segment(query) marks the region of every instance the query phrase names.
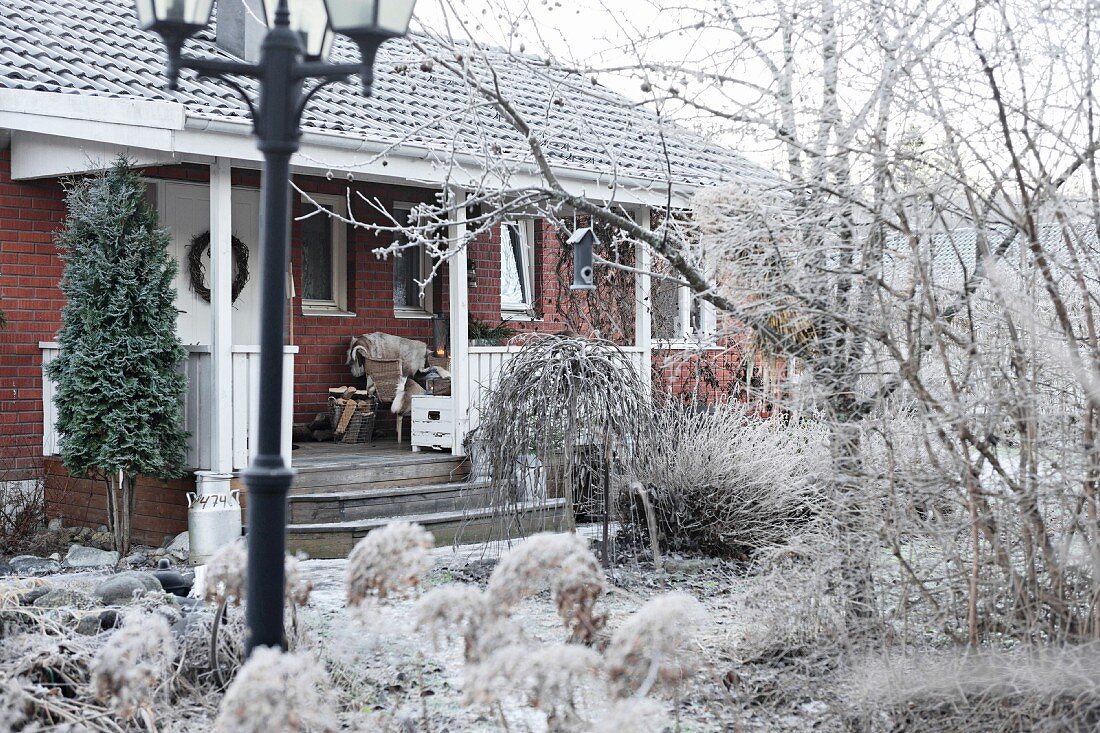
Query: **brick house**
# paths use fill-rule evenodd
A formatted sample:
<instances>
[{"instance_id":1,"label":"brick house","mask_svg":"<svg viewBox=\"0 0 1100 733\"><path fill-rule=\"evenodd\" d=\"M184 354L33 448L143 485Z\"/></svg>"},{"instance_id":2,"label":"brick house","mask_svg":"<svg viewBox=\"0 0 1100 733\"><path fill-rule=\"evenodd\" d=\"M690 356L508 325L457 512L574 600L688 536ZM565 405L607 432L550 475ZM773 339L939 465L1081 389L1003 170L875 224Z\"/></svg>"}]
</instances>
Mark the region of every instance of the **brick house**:
<instances>
[{"instance_id":1,"label":"brick house","mask_svg":"<svg viewBox=\"0 0 1100 733\"><path fill-rule=\"evenodd\" d=\"M240 241L257 271L260 157L250 133L248 110L225 84L184 74L177 95L165 91L160 39L136 29L131 0L11 0L0 18L0 308L8 320L0 339L0 470L13 477L44 466L55 512L88 525L102 522L104 498L95 482L71 479L57 461L50 383L43 381L43 363L54 356L63 298L57 284L63 268L52 239L65 218L63 179L101 169L123 154L141 168L181 269L177 281L180 337L188 348L190 471L232 473L246 465L257 399L254 389L258 296L256 280L247 280L234 302L227 283L211 283L209 303L197 294L187 266L195 237L209 232L210 272L234 273L233 240ZM290 460L292 423L306 423L326 407L327 388L352 383L344 357L351 336L379 331L433 344L433 315L446 316L453 385L449 454L459 457L481 393L515 347L470 345L468 317L490 324L506 321L519 331L559 331L572 326L566 314L561 231L527 212L515 212L448 261L420 299L413 286L429 266L423 252L405 250L400 257L379 258L373 249L391 244L386 237L328 216L310 216L319 205L361 221L384 221L364 200L373 200L396 216L415 203L434 201L444 185L455 186L441 162L460 159L472 184L478 180L478 138L462 135L463 128L498 136L499 146L522 167L530 164L522 141L488 111L470 107L466 91L429 66L410 42L393 41L379 53L373 97L364 101L356 84L326 87L306 109L301 152L293 160L294 179L290 319L285 359L293 366L282 396L285 408L284 449ZM656 221L669 202L684 209L698 188L752 177L760 173L734 154L686 133L665 137L673 171L670 188L658 125L650 114L604 89L541 62L488 51L525 111L554 137L546 150L562 182L603 202L608 195L640 221ZM646 376L656 363L659 389L689 389L701 379L697 359L676 357L714 332L714 318L682 289L654 288L649 277L632 275L620 308L629 319L613 336ZM142 482L135 536L150 541L185 527L187 513L182 493L195 487L194 473L176 482ZM244 56L242 24L256 22L243 12L191 41L201 55ZM711 383L726 391L742 366L738 352L708 346L716 354ZM564 93L588 130L563 125L558 101ZM644 271L650 256L640 248L629 255ZM356 52L338 43L332 56L353 60Z\"/></svg>"}]
</instances>

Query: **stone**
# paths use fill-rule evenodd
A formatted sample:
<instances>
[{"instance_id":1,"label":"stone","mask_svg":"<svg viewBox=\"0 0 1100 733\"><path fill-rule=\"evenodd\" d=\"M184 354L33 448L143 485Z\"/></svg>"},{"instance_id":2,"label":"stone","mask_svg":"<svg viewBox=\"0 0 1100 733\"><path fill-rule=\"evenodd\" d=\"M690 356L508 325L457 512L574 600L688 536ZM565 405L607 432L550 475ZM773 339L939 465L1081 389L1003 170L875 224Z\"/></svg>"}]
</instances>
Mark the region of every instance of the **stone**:
<instances>
[{"instance_id":1,"label":"stone","mask_svg":"<svg viewBox=\"0 0 1100 733\"><path fill-rule=\"evenodd\" d=\"M37 577L59 573L61 570L61 565L57 561L38 557L31 555L20 555L10 559L8 563L13 570L15 575Z\"/></svg>"},{"instance_id":2,"label":"stone","mask_svg":"<svg viewBox=\"0 0 1100 733\"><path fill-rule=\"evenodd\" d=\"M119 562L119 552L110 551L74 544L69 549L64 561L65 566L72 568L82 568L113 567Z\"/></svg>"},{"instance_id":3,"label":"stone","mask_svg":"<svg viewBox=\"0 0 1100 733\"><path fill-rule=\"evenodd\" d=\"M133 600L135 593L164 593L158 580L150 573L134 571L127 571L109 576L99 583L94 592L95 596L104 604L111 605L128 603Z\"/></svg>"},{"instance_id":4,"label":"stone","mask_svg":"<svg viewBox=\"0 0 1100 733\"><path fill-rule=\"evenodd\" d=\"M174 550L184 550L189 551L189 533L185 531L179 534L166 545L166 549L170 552Z\"/></svg>"},{"instance_id":5,"label":"stone","mask_svg":"<svg viewBox=\"0 0 1100 733\"><path fill-rule=\"evenodd\" d=\"M66 588L54 588L35 600L32 605L37 608L55 608L72 607L85 609L94 607L95 603L93 598L84 593Z\"/></svg>"},{"instance_id":6,"label":"stone","mask_svg":"<svg viewBox=\"0 0 1100 733\"><path fill-rule=\"evenodd\" d=\"M99 525L96 529L97 534L98 533L107 533L109 532L109 528L105 525Z\"/></svg>"},{"instance_id":7,"label":"stone","mask_svg":"<svg viewBox=\"0 0 1100 733\"><path fill-rule=\"evenodd\" d=\"M52 588L48 585L43 585L20 595L19 598L19 604L23 606L32 606L37 599L47 594Z\"/></svg>"},{"instance_id":8,"label":"stone","mask_svg":"<svg viewBox=\"0 0 1100 733\"><path fill-rule=\"evenodd\" d=\"M60 553L55 552L50 554L49 559L60 562L61 558Z\"/></svg>"},{"instance_id":9,"label":"stone","mask_svg":"<svg viewBox=\"0 0 1100 733\"><path fill-rule=\"evenodd\" d=\"M86 527L81 527L72 535L74 540L84 540L91 537L93 532L90 528Z\"/></svg>"},{"instance_id":10,"label":"stone","mask_svg":"<svg viewBox=\"0 0 1100 733\"><path fill-rule=\"evenodd\" d=\"M14 575L15 571L7 561L0 560L0 577Z\"/></svg>"},{"instance_id":11,"label":"stone","mask_svg":"<svg viewBox=\"0 0 1100 733\"><path fill-rule=\"evenodd\" d=\"M116 628L119 624L119 613L113 609L107 609L102 611L85 615L80 618L75 629L77 633L89 636L95 635L109 629Z\"/></svg>"},{"instance_id":12,"label":"stone","mask_svg":"<svg viewBox=\"0 0 1100 733\"><path fill-rule=\"evenodd\" d=\"M147 552L138 550L123 558L123 564L132 567L137 567L149 565L149 555Z\"/></svg>"},{"instance_id":13,"label":"stone","mask_svg":"<svg viewBox=\"0 0 1100 733\"><path fill-rule=\"evenodd\" d=\"M93 547L106 550L109 550L114 547L114 537L112 534L105 532L97 532L92 534L88 540L88 544Z\"/></svg>"},{"instance_id":14,"label":"stone","mask_svg":"<svg viewBox=\"0 0 1100 733\"><path fill-rule=\"evenodd\" d=\"M56 517L49 520L47 527L49 531L60 531L63 527L63 521L60 517Z\"/></svg>"},{"instance_id":15,"label":"stone","mask_svg":"<svg viewBox=\"0 0 1100 733\"><path fill-rule=\"evenodd\" d=\"M189 533L185 531L176 536L166 547L166 555L174 559L179 562L186 562L189 558Z\"/></svg>"}]
</instances>

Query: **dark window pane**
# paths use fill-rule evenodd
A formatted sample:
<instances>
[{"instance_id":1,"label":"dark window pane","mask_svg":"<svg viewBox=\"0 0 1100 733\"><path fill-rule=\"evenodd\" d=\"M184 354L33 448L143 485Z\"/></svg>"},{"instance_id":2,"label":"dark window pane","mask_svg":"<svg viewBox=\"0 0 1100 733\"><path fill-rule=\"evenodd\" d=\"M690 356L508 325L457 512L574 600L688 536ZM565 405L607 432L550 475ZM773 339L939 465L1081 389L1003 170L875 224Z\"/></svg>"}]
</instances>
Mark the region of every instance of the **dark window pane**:
<instances>
[{"instance_id":1,"label":"dark window pane","mask_svg":"<svg viewBox=\"0 0 1100 733\"><path fill-rule=\"evenodd\" d=\"M302 249L302 266L303 298L309 300L334 300L333 285L333 268L332 225L334 220L327 214L318 214L301 221Z\"/></svg>"},{"instance_id":2,"label":"dark window pane","mask_svg":"<svg viewBox=\"0 0 1100 733\"><path fill-rule=\"evenodd\" d=\"M679 286L671 280L653 278L651 287L652 319L651 330L653 337L661 339L674 340L681 338L678 326L679 320Z\"/></svg>"},{"instance_id":3,"label":"dark window pane","mask_svg":"<svg viewBox=\"0 0 1100 733\"><path fill-rule=\"evenodd\" d=\"M422 307L420 299L420 288L416 281L421 277L421 249L417 247L409 247L398 251L395 257L394 270L394 307L401 307L418 308Z\"/></svg>"}]
</instances>

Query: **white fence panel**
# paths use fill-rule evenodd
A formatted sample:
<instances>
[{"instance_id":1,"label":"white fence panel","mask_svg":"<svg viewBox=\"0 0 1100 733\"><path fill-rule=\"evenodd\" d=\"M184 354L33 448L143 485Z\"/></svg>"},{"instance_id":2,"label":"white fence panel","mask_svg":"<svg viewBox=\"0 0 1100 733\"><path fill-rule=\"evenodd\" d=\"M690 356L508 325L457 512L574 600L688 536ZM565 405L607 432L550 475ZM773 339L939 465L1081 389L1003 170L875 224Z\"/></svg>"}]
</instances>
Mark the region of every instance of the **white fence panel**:
<instances>
[{"instance_id":1,"label":"white fence panel","mask_svg":"<svg viewBox=\"0 0 1100 733\"><path fill-rule=\"evenodd\" d=\"M251 458L258 421L259 396L258 391L258 346L234 346L232 359L233 391L232 405L219 406L214 403L212 384L212 357L208 345L186 346L188 354L182 368L187 380L183 409L184 427L189 433L186 465L191 470L207 470L212 468L212 447L211 442L214 409L231 409L233 416L233 466L235 470L246 467ZM46 365L60 354L59 344L52 342L41 342L39 346L42 354L43 455L50 456L59 453L59 438L56 427L55 385L45 374ZM291 430L293 415L293 375L295 347L286 347L284 354L284 378L280 398L283 402L283 428L281 438L281 451L289 466L291 455Z\"/></svg>"}]
</instances>

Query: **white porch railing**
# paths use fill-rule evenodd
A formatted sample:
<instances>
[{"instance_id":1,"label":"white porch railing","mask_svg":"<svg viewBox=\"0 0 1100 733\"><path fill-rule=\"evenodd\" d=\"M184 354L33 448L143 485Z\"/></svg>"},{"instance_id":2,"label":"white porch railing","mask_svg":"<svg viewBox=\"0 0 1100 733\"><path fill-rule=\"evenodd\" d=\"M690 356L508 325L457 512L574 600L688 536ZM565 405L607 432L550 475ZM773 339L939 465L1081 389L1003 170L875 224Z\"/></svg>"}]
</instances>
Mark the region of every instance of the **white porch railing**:
<instances>
[{"instance_id":1,"label":"white porch railing","mask_svg":"<svg viewBox=\"0 0 1100 733\"><path fill-rule=\"evenodd\" d=\"M229 409L232 413L232 459L234 471L243 468L249 463L253 445L252 436L256 435L260 397L258 392L259 346L234 346L232 350L232 405L216 405L213 394L211 349L204 345L186 346L188 355L183 365L188 384L184 402L184 427L189 432L187 462L188 469L212 470L212 441L213 417L215 409ZM55 386L45 374L45 366L61 352L56 342L40 342L43 367L43 455L56 455L59 451L59 441L56 427ZM290 465L294 358L297 347L289 346L284 349L284 376L282 394L284 421L281 444L284 458Z\"/></svg>"},{"instance_id":2,"label":"white porch railing","mask_svg":"<svg viewBox=\"0 0 1100 733\"><path fill-rule=\"evenodd\" d=\"M468 380L466 393L469 397L469 429L472 430L478 426L480 419L480 406L486 395L495 388L504 365L520 351L520 347L512 346L470 346L468 366L464 374L457 374L456 378ZM643 381L648 382L650 375L650 367L646 362L646 353L642 347L632 346L619 347L626 355Z\"/></svg>"}]
</instances>

